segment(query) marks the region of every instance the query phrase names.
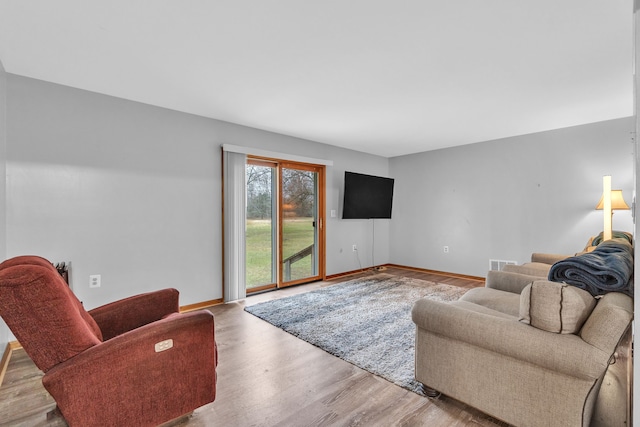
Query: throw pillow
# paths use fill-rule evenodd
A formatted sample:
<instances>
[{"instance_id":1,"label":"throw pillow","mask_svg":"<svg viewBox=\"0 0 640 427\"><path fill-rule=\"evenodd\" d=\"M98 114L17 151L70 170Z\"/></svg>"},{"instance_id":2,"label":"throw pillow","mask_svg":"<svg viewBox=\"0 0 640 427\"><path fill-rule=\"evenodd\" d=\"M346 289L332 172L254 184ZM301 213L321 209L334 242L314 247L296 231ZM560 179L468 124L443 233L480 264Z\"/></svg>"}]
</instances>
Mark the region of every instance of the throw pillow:
<instances>
[{"instance_id":1,"label":"throw pillow","mask_svg":"<svg viewBox=\"0 0 640 427\"><path fill-rule=\"evenodd\" d=\"M520 306L520 316L519 320L536 328L555 333L568 334L573 334L578 332L596 305L596 300L589 292L564 283L540 280L527 285L521 293Z\"/></svg>"}]
</instances>

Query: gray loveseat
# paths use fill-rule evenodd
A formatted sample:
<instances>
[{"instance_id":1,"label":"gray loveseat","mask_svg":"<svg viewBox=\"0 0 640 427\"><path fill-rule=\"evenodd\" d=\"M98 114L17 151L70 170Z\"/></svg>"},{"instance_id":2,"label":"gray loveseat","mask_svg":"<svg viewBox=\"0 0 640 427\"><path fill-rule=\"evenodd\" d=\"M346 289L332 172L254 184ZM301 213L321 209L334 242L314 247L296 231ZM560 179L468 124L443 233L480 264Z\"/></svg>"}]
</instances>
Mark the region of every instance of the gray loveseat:
<instances>
[{"instance_id":1,"label":"gray loveseat","mask_svg":"<svg viewBox=\"0 0 640 427\"><path fill-rule=\"evenodd\" d=\"M458 301L445 303L424 299L415 302L411 316L416 325L415 378L425 386L426 395L435 395L439 392L468 404L500 420L519 426L590 426L601 384L619 343L629 326L633 315L633 299L622 292L610 292L596 299L587 291L562 283L548 281L534 270L516 269L516 271L489 271L485 287L470 290Z\"/></svg>"}]
</instances>

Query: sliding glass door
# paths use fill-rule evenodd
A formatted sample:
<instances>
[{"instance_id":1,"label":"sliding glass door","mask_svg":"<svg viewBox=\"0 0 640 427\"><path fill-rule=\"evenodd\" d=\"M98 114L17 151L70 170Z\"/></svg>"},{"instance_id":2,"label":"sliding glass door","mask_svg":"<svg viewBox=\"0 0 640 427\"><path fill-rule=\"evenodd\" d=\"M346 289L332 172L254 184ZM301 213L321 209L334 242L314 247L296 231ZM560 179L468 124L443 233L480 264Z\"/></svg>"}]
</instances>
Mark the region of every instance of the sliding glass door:
<instances>
[{"instance_id":1,"label":"sliding glass door","mask_svg":"<svg viewBox=\"0 0 640 427\"><path fill-rule=\"evenodd\" d=\"M281 169L282 190L281 194L282 206L281 224L282 230L281 248L282 256L281 266L282 274L282 285L293 284L318 276L318 226L319 222L318 197L318 171L311 168L286 164Z\"/></svg>"},{"instance_id":2,"label":"sliding glass door","mask_svg":"<svg viewBox=\"0 0 640 427\"><path fill-rule=\"evenodd\" d=\"M246 215L245 238L245 253L246 271L245 275L247 291L260 290L271 287L277 282L277 252L273 250L277 238L277 173L277 163L251 159L246 164Z\"/></svg>"},{"instance_id":3,"label":"sliding glass door","mask_svg":"<svg viewBox=\"0 0 640 427\"><path fill-rule=\"evenodd\" d=\"M246 180L247 190L245 251L246 255L246 292L252 292L308 282L321 279L324 272L324 236L323 224L324 186L324 167L306 164L249 158L246 167Z\"/></svg>"}]
</instances>

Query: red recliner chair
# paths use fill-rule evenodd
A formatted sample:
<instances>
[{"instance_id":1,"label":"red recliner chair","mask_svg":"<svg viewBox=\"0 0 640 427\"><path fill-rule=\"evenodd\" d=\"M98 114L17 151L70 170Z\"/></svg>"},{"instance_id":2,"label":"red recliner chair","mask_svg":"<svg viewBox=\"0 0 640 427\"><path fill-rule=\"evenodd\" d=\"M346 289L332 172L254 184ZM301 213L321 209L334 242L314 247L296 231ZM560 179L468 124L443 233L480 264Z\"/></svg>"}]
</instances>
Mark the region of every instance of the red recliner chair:
<instances>
[{"instance_id":1,"label":"red recliner chair","mask_svg":"<svg viewBox=\"0 0 640 427\"><path fill-rule=\"evenodd\" d=\"M70 426L124 425L155 426L180 417L215 399L216 385L217 348L214 337L214 317L206 309L179 315L178 290L168 289L135 296L111 303L87 312L52 264L42 257L22 256L0 262L0 315L38 368L44 372L43 385L56 401L59 411Z\"/></svg>"}]
</instances>

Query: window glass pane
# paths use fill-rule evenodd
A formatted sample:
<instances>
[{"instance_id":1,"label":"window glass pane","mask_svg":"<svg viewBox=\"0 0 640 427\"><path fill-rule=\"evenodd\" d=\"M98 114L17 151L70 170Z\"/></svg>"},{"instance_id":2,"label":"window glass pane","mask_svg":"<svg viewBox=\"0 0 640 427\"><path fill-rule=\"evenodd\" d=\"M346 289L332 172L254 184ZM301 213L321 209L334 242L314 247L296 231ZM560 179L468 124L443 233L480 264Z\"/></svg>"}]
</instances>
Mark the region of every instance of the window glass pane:
<instances>
[{"instance_id":1,"label":"window glass pane","mask_svg":"<svg viewBox=\"0 0 640 427\"><path fill-rule=\"evenodd\" d=\"M247 164L246 169L246 183L247 195L245 244L246 256L246 285L247 289L275 283L274 243L275 239L274 224L275 217L274 192L274 180L275 168L261 165Z\"/></svg>"},{"instance_id":2,"label":"window glass pane","mask_svg":"<svg viewBox=\"0 0 640 427\"><path fill-rule=\"evenodd\" d=\"M316 187L317 173L312 171L296 169L282 168L282 175L283 221L282 226L283 278L284 282L293 281L315 276L317 269L317 247L316 243L317 239L316 227L317 217Z\"/></svg>"}]
</instances>

